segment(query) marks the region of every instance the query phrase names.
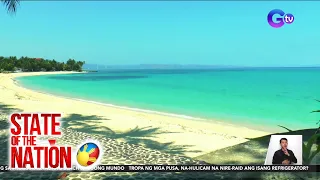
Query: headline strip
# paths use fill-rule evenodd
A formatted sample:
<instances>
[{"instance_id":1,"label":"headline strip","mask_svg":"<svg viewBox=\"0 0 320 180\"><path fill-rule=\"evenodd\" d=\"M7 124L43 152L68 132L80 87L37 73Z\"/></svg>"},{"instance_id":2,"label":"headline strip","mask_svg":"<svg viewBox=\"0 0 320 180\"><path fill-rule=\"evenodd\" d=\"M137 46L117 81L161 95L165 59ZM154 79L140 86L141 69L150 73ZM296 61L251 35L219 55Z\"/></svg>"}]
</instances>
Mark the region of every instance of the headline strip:
<instances>
[{"instance_id":1,"label":"headline strip","mask_svg":"<svg viewBox=\"0 0 320 180\"><path fill-rule=\"evenodd\" d=\"M242 172L246 171L247 172L251 171L272 172L286 172L290 171L295 172L320 172L320 165L99 165L94 168L89 172L221 172L225 171ZM8 165L0 165L0 172L11 171L20 171L16 169L10 169ZM74 166L73 171L77 172L82 170ZM71 171L69 170L61 170L61 169L57 171ZM30 169L30 171L34 171L34 169Z\"/></svg>"}]
</instances>

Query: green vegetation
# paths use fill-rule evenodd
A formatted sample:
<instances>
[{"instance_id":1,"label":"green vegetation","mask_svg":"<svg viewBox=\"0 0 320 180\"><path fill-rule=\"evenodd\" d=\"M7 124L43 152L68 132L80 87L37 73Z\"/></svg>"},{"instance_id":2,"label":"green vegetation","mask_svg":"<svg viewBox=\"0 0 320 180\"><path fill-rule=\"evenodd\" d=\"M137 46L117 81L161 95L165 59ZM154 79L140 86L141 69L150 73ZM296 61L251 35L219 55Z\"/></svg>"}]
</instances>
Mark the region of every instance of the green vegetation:
<instances>
[{"instance_id":1,"label":"green vegetation","mask_svg":"<svg viewBox=\"0 0 320 180\"><path fill-rule=\"evenodd\" d=\"M311 163L313 159L320 151L320 146L317 142L320 137L320 134L318 133L316 134L315 134L306 142L308 143L303 143L303 163L307 165ZM313 144L316 144L317 147L315 151L312 151L312 148Z\"/></svg>"},{"instance_id":2,"label":"green vegetation","mask_svg":"<svg viewBox=\"0 0 320 180\"><path fill-rule=\"evenodd\" d=\"M319 153L320 153L320 142L319 144L320 138L320 119L317 123L318 126L316 131L315 131L314 135L313 135L309 138L307 142L302 144L303 146L303 163L307 165L311 163L314 157ZM289 131L289 132L293 132L293 131L283 126L278 125L281 127ZM310 113L315 113L320 112L320 110L315 110ZM313 145L316 145L316 148L313 152L312 149ZM316 101L320 102L319 100Z\"/></svg>"},{"instance_id":3,"label":"green vegetation","mask_svg":"<svg viewBox=\"0 0 320 180\"><path fill-rule=\"evenodd\" d=\"M0 0L4 5L6 8L8 12L9 13L13 14L16 13L18 6L20 2L19 0Z\"/></svg>"},{"instance_id":4,"label":"green vegetation","mask_svg":"<svg viewBox=\"0 0 320 180\"><path fill-rule=\"evenodd\" d=\"M10 57L4 57L0 56L0 72L9 72L18 71L29 72L50 71L82 71L82 66L86 63L83 61L76 61L73 59L69 59L66 63L62 62L58 62L54 60L49 60L40 58L36 58L22 57L18 59L14 56Z\"/></svg>"},{"instance_id":5,"label":"green vegetation","mask_svg":"<svg viewBox=\"0 0 320 180\"><path fill-rule=\"evenodd\" d=\"M315 134L318 134L316 133L320 132L320 120L318 120L317 125L318 123L318 128ZM320 110L315 110L310 113L319 113L320 111ZM320 102L320 100L315 100L319 102Z\"/></svg>"},{"instance_id":6,"label":"green vegetation","mask_svg":"<svg viewBox=\"0 0 320 180\"><path fill-rule=\"evenodd\" d=\"M320 152L320 142L319 144L320 138L320 120L317 122L318 126L318 127L314 135L310 138L306 144L304 142L303 145L303 160L304 164L310 164L315 156ZM317 147L315 151L312 152L312 148L313 144L316 144ZM315 110L310 113L315 113L320 112L320 110ZM320 102L319 100L316 101Z\"/></svg>"}]
</instances>

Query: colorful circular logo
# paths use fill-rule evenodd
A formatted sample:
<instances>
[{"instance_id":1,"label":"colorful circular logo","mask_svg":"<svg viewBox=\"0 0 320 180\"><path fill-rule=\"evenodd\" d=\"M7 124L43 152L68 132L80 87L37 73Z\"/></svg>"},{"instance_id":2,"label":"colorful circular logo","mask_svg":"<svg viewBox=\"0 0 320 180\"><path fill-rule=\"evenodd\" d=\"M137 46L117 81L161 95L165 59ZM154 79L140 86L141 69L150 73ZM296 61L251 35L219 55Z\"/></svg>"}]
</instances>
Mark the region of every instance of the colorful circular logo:
<instances>
[{"instance_id":1,"label":"colorful circular logo","mask_svg":"<svg viewBox=\"0 0 320 180\"><path fill-rule=\"evenodd\" d=\"M83 145L82 145L79 149L77 153L77 161L79 164L80 165L84 167L87 167L95 163L99 157L100 153L100 150L96 143L87 143Z\"/></svg>"},{"instance_id":2,"label":"colorful circular logo","mask_svg":"<svg viewBox=\"0 0 320 180\"><path fill-rule=\"evenodd\" d=\"M282 27L285 23L287 24L291 24L293 23L295 19L293 15L294 14L288 13L286 14L285 12L279 9L275 9L271 11L270 11L267 16L267 20L270 26L275 27L273 28L278 28Z\"/></svg>"},{"instance_id":3,"label":"colorful circular logo","mask_svg":"<svg viewBox=\"0 0 320 180\"><path fill-rule=\"evenodd\" d=\"M285 15L284 20L287 24L290 24L294 22L294 16L291 14L289 13Z\"/></svg>"}]
</instances>

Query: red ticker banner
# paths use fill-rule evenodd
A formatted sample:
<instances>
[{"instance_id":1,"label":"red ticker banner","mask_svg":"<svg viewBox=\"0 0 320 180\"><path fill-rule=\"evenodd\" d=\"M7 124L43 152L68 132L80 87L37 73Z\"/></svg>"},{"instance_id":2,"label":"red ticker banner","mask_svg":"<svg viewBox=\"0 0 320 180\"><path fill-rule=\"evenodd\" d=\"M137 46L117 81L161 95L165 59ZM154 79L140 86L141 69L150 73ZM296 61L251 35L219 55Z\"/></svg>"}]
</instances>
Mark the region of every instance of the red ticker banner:
<instances>
[{"instance_id":1,"label":"red ticker banner","mask_svg":"<svg viewBox=\"0 0 320 180\"><path fill-rule=\"evenodd\" d=\"M229 171L238 172L251 171L272 172L286 172L290 171L299 172L320 172L320 165L98 165L93 169L89 171L94 172L218 172ZM7 165L0 165L0 172L10 171L9 166ZM73 171L82 171L74 166ZM71 171L69 170L65 170L59 169L59 171ZM18 169L13 171L19 171ZM28 169L31 171L33 169Z\"/></svg>"}]
</instances>

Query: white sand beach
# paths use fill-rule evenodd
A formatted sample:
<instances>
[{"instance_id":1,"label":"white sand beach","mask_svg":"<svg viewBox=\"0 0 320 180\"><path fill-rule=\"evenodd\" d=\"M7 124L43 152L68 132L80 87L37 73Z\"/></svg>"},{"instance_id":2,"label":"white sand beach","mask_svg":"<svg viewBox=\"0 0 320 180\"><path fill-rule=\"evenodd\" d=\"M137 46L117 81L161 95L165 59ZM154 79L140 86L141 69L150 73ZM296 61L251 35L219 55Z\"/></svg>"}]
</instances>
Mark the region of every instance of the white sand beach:
<instances>
[{"instance_id":1,"label":"white sand beach","mask_svg":"<svg viewBox=\"0 0 320 180\"><path fill-rule=\"evenodd\" d=\"M130 136L136 132L132 130L152 131L153 132L143 137L138 137L140 134L134 134L137 136L132 138L145 139L153 140L150 142L157 142L157 145L164 145L179 148L183 148L185 156L193 157L223 148L246 142L248 138L252 138L266 135L270 133L233 125L211 120L207 122L203 120L196 120L175 116L171 116L149 112L144 112L118 107L105 105L68 98L59 97L30 90L20 86L14 81L14 78L24 76L30 76L48 74L58 74L75 73L73 72L38 72L34 73L22 73L0 74L0 104L7 105L11 108L16 108L28 112L61 112L65 118L73 115L75 121L70 121L69 125L74 128L79 130L94 129L94 132L98 132L103 135L107 129L112 130L104 134L108 137L111 131L115 137L119 133L119 139L126 140L126 136ZM97 116L99 120L89 119L85 119L85 117L93 117Z\"/></svg>"}]
</instances>

